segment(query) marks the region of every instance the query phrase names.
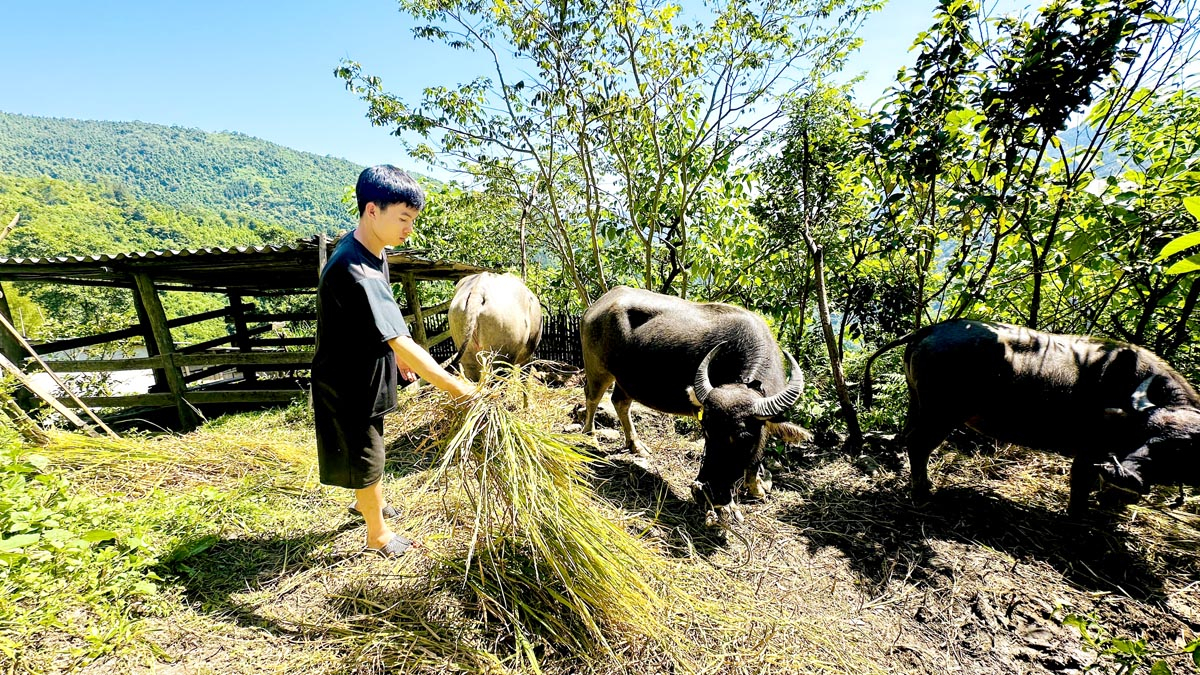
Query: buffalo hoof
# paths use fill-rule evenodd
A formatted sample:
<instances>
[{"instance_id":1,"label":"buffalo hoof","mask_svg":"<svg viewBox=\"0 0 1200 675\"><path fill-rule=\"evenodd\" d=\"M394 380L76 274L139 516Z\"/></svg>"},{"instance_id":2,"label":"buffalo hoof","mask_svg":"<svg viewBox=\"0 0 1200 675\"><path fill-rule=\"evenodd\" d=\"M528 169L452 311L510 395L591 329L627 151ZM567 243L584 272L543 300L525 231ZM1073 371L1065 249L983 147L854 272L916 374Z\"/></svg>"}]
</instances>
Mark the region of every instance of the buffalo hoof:
<instances>
[{"instance_id":1,"label":"buffalo hoof","mask_svg":"<svg viewBox=\"0 0 1200 675\"><path fill-rule=\"evenodd\" d=\"M760 465L755 473L747 472L745 476L745 487L750 497L754 499L761 500L765 499L768 493L772 490L773 486L772 474L766 467Z\"/></svg>"},{"instance_id":2,"label":"buffalo hoof","mask_svg":"<svg viewBox=\"0 0 1200 675\"><path fill-rule=\"evenodd\" d=\"M640 457L649 458L651 455L648 448L639 440L628 445L628 450L632 453Z\"/></svg>"},{"instance_id":3,"label":"buffalo hoof","mask_svg":"<svg viewBox=\"0 0 1200 675\"><path fill-rule=\"evenodd\" d=\"M706 511L705 522L706 527L712 529L726 528L744 523L745 519L741 510L737 505L731 504L726 505L714 506Z\"/></svg>"}]
</instances>

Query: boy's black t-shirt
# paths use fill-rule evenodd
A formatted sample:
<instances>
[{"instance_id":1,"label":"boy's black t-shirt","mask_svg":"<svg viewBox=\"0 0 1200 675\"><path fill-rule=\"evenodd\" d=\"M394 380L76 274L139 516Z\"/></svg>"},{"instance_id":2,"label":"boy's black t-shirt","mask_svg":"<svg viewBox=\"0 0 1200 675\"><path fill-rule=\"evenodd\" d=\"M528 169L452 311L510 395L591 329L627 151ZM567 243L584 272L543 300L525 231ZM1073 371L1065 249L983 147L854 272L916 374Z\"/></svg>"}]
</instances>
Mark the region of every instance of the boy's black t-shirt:
<instances>
[{"instance_id":1,"label":"boy's black t-shirt","mask_svg":"<svg viewBox=\"0 0 1200 675\"><path fill-rule=\"evenodd\" d=\"M340 417L360 417L364 419L391 411L397 404L398 373L393 352L388 344L389 339L410 334L400 309L393 298L386 258L378 258L351 234L344 236L322 270L318 286L316 351L312 366L313 403Z\"/></svg>"}]
</instances>

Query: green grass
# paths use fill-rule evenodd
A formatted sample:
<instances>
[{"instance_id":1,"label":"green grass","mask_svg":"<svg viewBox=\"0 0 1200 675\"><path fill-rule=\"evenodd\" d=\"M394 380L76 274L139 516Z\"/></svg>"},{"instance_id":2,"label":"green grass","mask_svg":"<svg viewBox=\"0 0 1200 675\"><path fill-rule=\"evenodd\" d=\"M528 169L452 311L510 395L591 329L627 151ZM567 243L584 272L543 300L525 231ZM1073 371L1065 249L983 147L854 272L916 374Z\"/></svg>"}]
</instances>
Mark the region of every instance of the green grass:
<instances>
[{"instance_id":1,"label":"green grass","mask_svg":"<svg viewBox=\"0 0 1200 675\"><path fill-rule=\"evenodd\" d=\"M207 542L225 534L278 525L278 517L266 501L306 494L307 468L295 462L301 449L282 438L267 444L241 445L237 454L229 453L231 422L189 437L105 439L57 432L45 448L25 447L13 431L0 428L0 627L0 653L18 671L68 670L104 656L138 650L154 654L155 646L144 631L147 619L166 617L180 607L182 593L171 576L183 569L184 561ZM248 436L261 420L244 419L239 436Z\"/></svg>"}]
</instances>

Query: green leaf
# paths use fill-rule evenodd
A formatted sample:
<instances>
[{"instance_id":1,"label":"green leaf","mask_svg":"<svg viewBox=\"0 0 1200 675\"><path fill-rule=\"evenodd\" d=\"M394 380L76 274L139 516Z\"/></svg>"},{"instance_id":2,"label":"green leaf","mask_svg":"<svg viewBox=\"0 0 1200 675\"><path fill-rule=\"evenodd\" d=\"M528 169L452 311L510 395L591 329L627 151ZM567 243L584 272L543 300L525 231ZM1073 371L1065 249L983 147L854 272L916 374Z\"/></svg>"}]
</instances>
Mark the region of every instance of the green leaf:
<instances>
[{"instance_id":1,"label":"green leaf","mask_svg":"<svg viewBox=\"0 0 1200 675\"><path fill-rule=\"evenodd\" d=\"M1160 660L1151 665L1150 675L1171 675L1171 670L1164 661Z\"/></svg>"},{"instance_id":2,"label":"green leaf","mask_svg":"<svg viewBox=\"0 0 1200 675\"><path fill-rule=\"evenodd\" d=\"M1132 655L1137 655L1144 651L1144 646L1141 642L1124 638L1114 638L1111 642L1112 648L1115 652Z\"/></svg>"},{"instance_id":3,"label":"green leaf","mask_svg":"<svg viewBox=\"0 0 1200 675\"><path fill-rule=\"evenodd\" d=\"M1063 621L1063 625L1072 626L1080 630L1081 632L1087 629L1088 622L1086 618L1075 614L1068 614Z\"/></svg>"},{"instance_id":4,"label":"green leaf","mask_svg":"<svg viewBox=\"0 0 1200 675\"><path fill-rule=\"evenodd\" d=\"M1183 199L1184 206L1194 217L1200 220L1200 196L1191 196Z\"/></svg>"},{"instance_id":5,"label":"green leaf","mask_svg":"<svg viewBox=\"0 0 1200 675\"><path fill-rule=\"evenodd\" d=\"M1156 262L1174 254L1200 244L1200 230L1177 238L1167 243L1156 258Z\"/></svg>"},{"instance_id":6,"label":"green leaf","mask_svg":"<svg viewBox=\"0 0 1200 675\"><path fill-rule=\"evenodd\" d=\"M1167 269L1165 272L1172 275L1188 273L1200 271L1200 254L1197 254L1176 263Z\"/></svg>"},{"instance_id":7,"label":"green leaf","mask_svg":"<svg viewBox=\"0 0 1200 675\"><path fill-rule=\"evenodd\" d=\"M118 537L117 533L108 530L96 529L88 532L82 535L81 539L92 543L115 539Z\"/></svg>"},{"instance_id":8,"label":"green leaf","mask_svg":"<svg viewBox=\"0 0 1200 675\"><path fill-rule=\"evenodd\" d=\"M1146 11L1144 17L1154 22L1169 24L1173 24L1178 21L1175 17L1162 14L1162 13L1154 11Z\"/></svg>"},{"instance_id":9,"label":"green leaf","mask_svg":"<svg viewBox=\"0 0 1200 675\"><path fill-rule=\"evenodd\" d=\"M168 562L177 562L185 560L199 554L217 544L221 539L214 535L205 535L197 540L189 543L182 544L169 555Z\"/></svg>"},{"instance_id":10,"label":"green leaf","mask_svg":"<svg viewBox=\"0 0 1200 675\"><path fill-rule=\"evenodd\" d=\"M41 538L41 534L18 534L0 541L0 551L4 551L22 547L38 542Z\"/></svg>"}]
</instances>

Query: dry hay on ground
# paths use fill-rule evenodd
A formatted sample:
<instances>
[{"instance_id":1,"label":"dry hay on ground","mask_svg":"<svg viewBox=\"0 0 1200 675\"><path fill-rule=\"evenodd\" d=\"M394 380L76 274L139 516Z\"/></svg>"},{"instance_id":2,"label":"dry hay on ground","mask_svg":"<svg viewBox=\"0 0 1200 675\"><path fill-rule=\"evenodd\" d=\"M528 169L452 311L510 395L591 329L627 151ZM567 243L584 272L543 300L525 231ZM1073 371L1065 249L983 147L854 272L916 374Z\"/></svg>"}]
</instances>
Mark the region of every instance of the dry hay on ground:
<instances>
[{"instance_id":1,"label":"dry hay on ground","mask_svg":"<svg viewBox=\"0 0 1200 675\"><path fill-rule=\"evenodd\" d=\"M1134 508L1102 511L1083 524L1065 518L1067 459L1015 448L971 455L944 451L930 464L936 490L931 504L916 507L907 499L907 463L890 454L849 458L834 449L810 447L789 453L775 469L775 491L763 502L742 505L748 520L727 538L704 529L688 494L703 451L695 434L675 431L694 425L634 407L640 434L653 453L648 461L622 452L619 434L607 434L599 449L611 462L599 464L592 482L596 493L655 548L672 571L667 584L720 610L712 616L680 606L667 619L685 641L676 653L644 638L612 639L612 653L587 662L559 653L549 640L534 647L546 673L761 673L1080 673L1097 658L1063 620L1069 614L1091 616L1113 636L1147 639L1154 651L1178 651L1200 629L1200 541L1196 499L1174 509L1165 490ZM515 644L455 583L431 584L431 558L415 555L392 562L361 552L362 528L344 513L346 492L324 489L313 498L311 520L300 524L306 534L280 537L240 536L219 541L194 563L231 559L227 576L189 587L190 615L150 623L164 654L142 672L204 673L265 672L346 673L407 672L502 672ZM466 529L453 530L439 499L419 492L436 457L430 398L406 394L400 410L388 418L389 464L385 489L405 513L396 528L444 549ZM555 431L570 423L580 390L534 387L527 418ZM1167 658L1174 672L1189 672L1182 655ZM96 663L95 672L115 672L110 664Z\"/></svg>"}]
</instances>

